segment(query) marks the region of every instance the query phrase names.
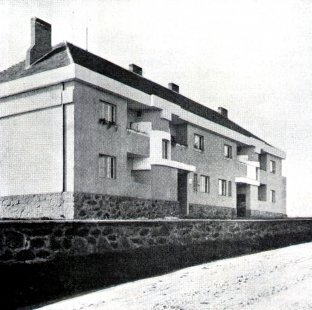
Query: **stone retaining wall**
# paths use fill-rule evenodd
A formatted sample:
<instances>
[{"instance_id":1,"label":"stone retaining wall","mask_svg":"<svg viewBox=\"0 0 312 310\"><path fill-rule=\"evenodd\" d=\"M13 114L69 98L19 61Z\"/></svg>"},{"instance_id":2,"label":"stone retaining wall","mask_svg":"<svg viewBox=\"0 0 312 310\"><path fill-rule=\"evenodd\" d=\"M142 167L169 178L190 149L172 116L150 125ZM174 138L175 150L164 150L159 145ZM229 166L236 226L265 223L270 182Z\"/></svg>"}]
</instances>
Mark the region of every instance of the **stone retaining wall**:
<instances>
[{"instance_id":1,"label":"stone retaining wall","mask_svg":"<svg viewBox=\"0 0 312 310\"><path fill-rule=\"evenodd\" d=\"M159 249L164 246L180 246L184 247L195 246L199 247L207 242L211 244L216 243L221 244L225 242L254 244L255 248L259 241L264 240L278 246L280 242L292 242L302 237L312 240L312 220L284 220L258 221L194 220L173 220L169 221L58 221L40 221L36 222L24 221L0 221L0 262L12 263L21 262L40 262L52 260L58 257L66 257L83 256L116 252L128 252L133 250L154 248Z\"/></svg>"},{"instance_id":2,"label":"stone retaining wall","mask_svg":"<svg viewBox=\"0 0 312 310\"><path fill-rule=\"evenodd\" d=\"M312 240L312 220L182 220L158 221L154 220L138 221L31 221L0 221L0 268L1 280L0 289L3 296L0 300L0 309L13 309L27 307L38 308L38 304L82 293L141 278L169 272L175 269L210 261L216 259L245 254Z\"/></svg>"},{"instance_id":3,"label":"stone retaining wall","mask_svg":"<svg viewBox=\"0 0 312 310\"><path fill-rule=\"evenodd\" d=\"M150 200L128 197L115 196L95 194L85 193L74 193L74 201L75 211L74 218L77 219L134 219L143 218L150 219L170 217L180 217L180 211L179 202L175 201L155 200Z\"/></svg>"}]
</instances>

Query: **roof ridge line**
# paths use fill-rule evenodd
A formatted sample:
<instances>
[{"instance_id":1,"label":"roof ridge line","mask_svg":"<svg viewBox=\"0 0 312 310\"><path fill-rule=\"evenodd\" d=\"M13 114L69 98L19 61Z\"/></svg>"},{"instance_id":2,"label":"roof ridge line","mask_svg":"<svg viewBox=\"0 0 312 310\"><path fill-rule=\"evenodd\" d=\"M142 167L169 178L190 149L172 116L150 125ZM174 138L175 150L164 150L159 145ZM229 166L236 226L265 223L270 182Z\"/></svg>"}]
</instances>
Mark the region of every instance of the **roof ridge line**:
<instances>
[{"instance_id":1,"label":"roof ridge line","mask_svg":"<svg viewBox=\"0 0 312 310\"><path fill-rule=\"evenodd\" d=\"M66 47L66 50L71 64L74 63L74 62L70 49L68 45L68 43L71 44L71 43L65 40L63 41Z\"/></svg>"},{"instance_id":2,"label":"roof ridge line","mask_svg":"<svg viewBox=\"0 0 312 310\"><path fill-rule=\"evenodd\" d=\"M60 45L64 43L58 43L60 44L58 44L53 47L52 48L51 50L38 59L25 69L28 69L32 67L38 63L43 59L48 56L48 55L54 51L58 48L62 47L62 45ZM65 43L64 46L66 46Z\"/></svg>"}]
</instances>

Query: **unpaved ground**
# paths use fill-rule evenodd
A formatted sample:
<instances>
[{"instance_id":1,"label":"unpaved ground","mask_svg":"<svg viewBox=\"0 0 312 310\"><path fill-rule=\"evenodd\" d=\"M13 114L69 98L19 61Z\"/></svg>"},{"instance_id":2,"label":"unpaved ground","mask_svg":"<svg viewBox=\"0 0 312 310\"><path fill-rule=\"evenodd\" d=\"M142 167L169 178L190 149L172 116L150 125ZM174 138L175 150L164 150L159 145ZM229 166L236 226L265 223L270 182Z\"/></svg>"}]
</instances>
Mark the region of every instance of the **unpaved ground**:
<instances>
[{"instance_id":1,"label":"unpaved ground","mask_svg":"<svg viewBox=\"0 0 312 310\"><path fill-rule=\"evenodd\" d=\"M312 309L312 242L280 249L245 256L217 261L184 269L165 275L137 281L102 290L48 306L42 309L58 309L62 310L73 309L121 309L130 310L151 309L155 310L164 309L188 310L207 309L284 309Z\"/></svg>"}]
</instances>

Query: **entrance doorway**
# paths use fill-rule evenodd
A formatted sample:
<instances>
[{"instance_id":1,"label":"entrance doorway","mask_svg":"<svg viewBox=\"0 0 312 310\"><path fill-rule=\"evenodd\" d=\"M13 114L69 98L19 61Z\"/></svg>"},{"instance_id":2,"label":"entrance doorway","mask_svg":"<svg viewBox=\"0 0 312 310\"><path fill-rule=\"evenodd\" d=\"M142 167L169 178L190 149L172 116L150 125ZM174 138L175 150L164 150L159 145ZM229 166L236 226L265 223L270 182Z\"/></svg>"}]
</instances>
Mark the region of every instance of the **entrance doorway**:
<instances>
[{"instance_id":1,"label":"entrance doorway","mask_svg":"<svg viewBox=\"0 0 312 310\"><path fill-rule=\"evenodd\" d=\"M187 213L187 177L188 173L186 171L180 170L179 169L178 174L177 190L178 202L179 200L181 214L186 215Z\"/></svg>"},{"instance_id":2,"label":"entrance doorway","mask_svg":"<svg viewBox=\"0 0 312 310\"><path fill-rule=\"evenodd\" d=\"M237 217L246 217L246 195L244 194L237 194Z\"/></svg>"}]
</instances>

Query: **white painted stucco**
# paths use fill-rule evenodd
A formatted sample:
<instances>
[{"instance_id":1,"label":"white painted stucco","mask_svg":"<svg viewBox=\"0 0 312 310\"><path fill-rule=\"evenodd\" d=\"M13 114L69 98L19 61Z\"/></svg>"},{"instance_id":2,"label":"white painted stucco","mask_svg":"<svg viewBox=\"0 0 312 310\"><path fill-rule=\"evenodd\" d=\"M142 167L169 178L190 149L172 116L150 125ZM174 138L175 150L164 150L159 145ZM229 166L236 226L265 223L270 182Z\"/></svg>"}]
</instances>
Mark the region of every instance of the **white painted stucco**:
<instances>
[{"instance_id":1,"label":"white painted stucco","mask_svg":"<svg viewBox=\"0 0 312 310\"><path fill-rule=\"evenodd\" d=\"M62 81L67 81L75 78L100 87L116 94L147 106L154 106L160 108L162 111L161 115L170 121L172 113L178 116L182 119L198 126L212 131L216 133L247 145L251 145L256 147L256 151L260 152L261 149L266 152L284 159L286 156L285 152L280 150L252 137L248 137L230 129L215 123L185 110L175 104L154 95L150 95L112 79L76 64L70 64L68 66L40 73L22 78L12 81L0 84L0 98L9 96L23 92L44 87L58 83Z\"/></svg>"},{"instance_id":2,"label":"white painted stucco","mask_svg":"<svg viewBox=\"0 0 312 310\"><path fill-rule=\"evenodd\" d=\"M20 194L63 192L64 182L69 191L73 191L74 147L74 105L63 104L64 101L70 103L73 99L73 83L69 82L67 86L60 84L0 99L0 196L6 196ZM63 120L65 124L65 156L63 152ZM65 116L62 115L65 109ZM65 169L63 173L63 164Z\"/></svg>"}]
</instances>

